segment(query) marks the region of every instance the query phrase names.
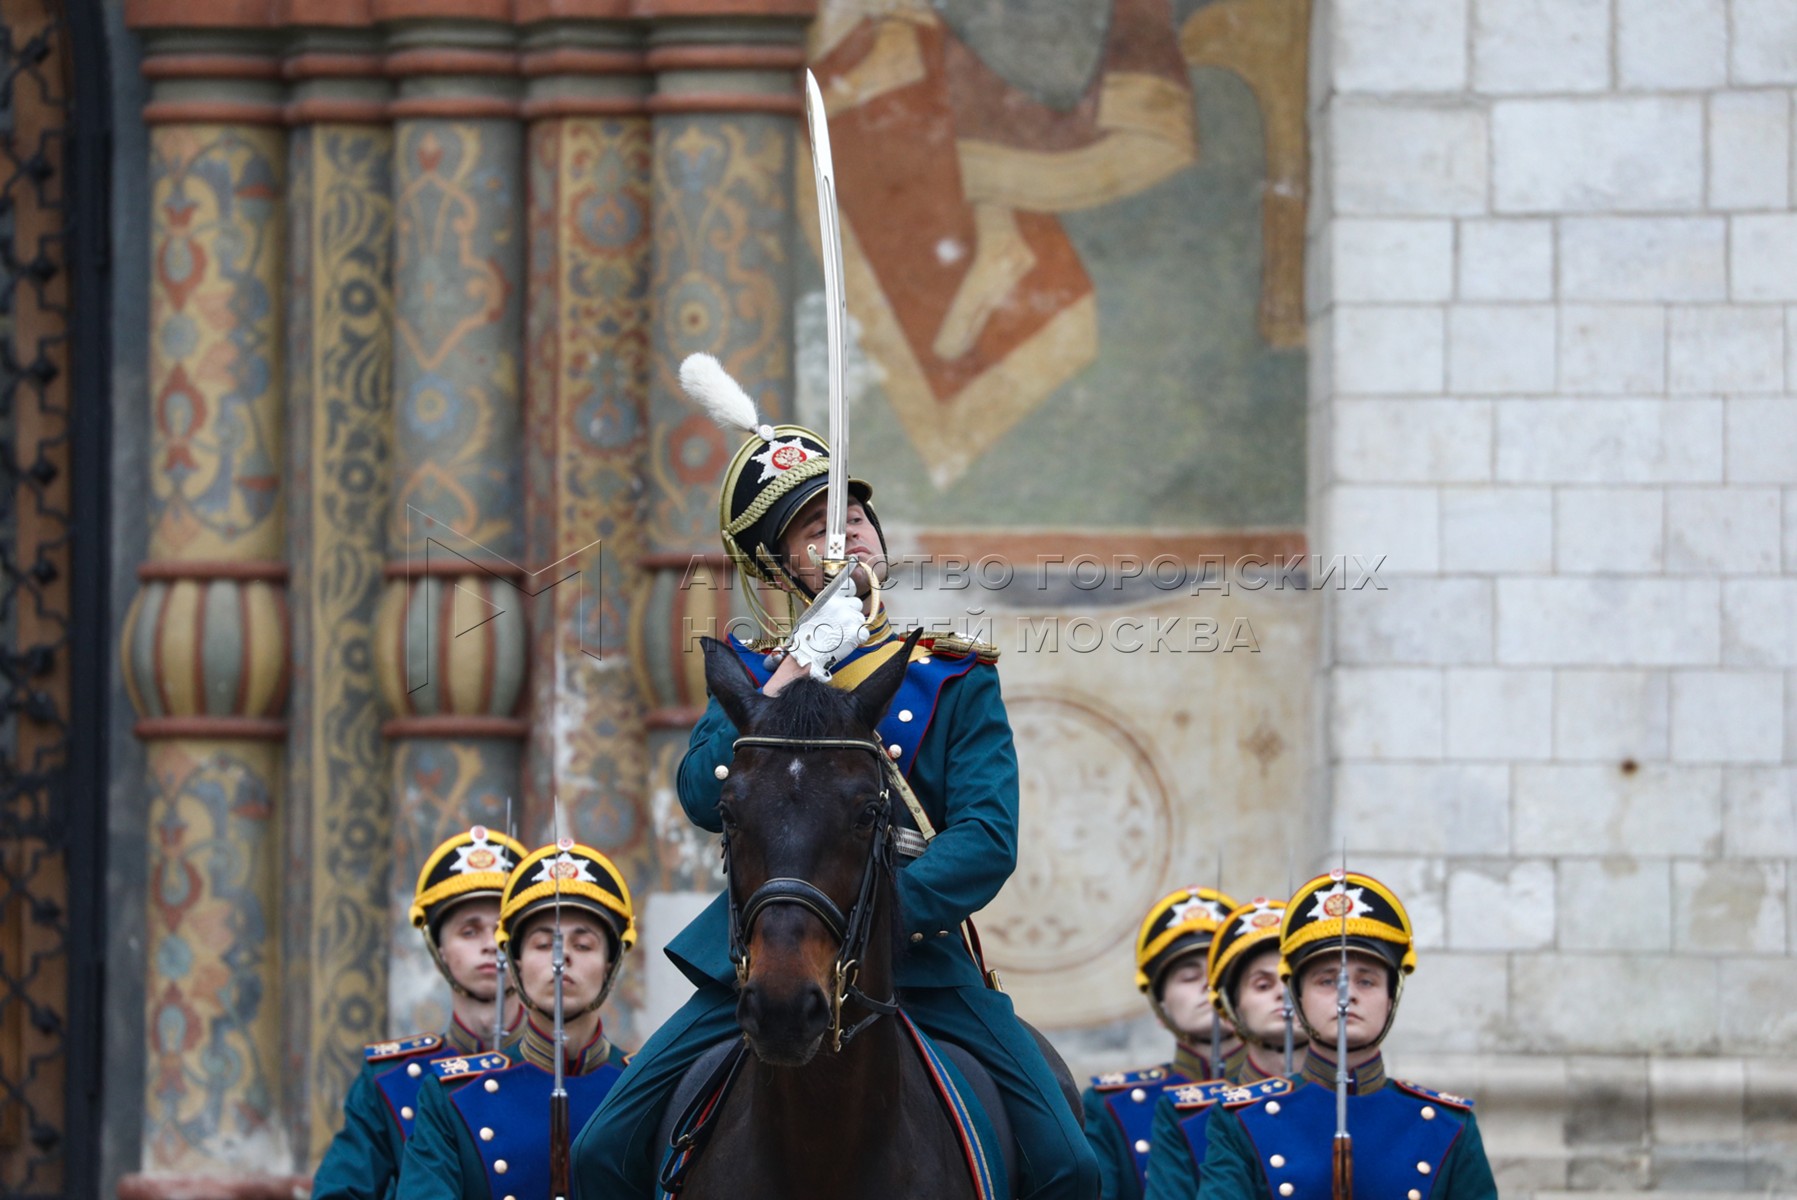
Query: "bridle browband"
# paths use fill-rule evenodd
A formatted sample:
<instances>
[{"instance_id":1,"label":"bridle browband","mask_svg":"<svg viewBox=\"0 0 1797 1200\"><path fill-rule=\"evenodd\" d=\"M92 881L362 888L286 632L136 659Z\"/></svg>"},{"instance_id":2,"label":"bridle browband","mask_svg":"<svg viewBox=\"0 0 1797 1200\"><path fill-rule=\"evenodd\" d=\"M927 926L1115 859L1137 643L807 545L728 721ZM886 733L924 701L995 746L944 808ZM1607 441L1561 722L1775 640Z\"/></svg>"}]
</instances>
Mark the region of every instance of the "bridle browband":
<instances>
[{"instance_id":1,"label":"bridle browband","mask_svg":"<svg viewBox=\"0 0 1797 1200\"><path fill-rule=\"evenodd\" d=\"M796 751L851 749L869 752L880 766L879 808L856 900L846 916L827 894L807 880L779 876L762 883L740 907L732 884L727 883L729 922L729 954L740 986L746 984L750 969L748 945L756 919L771 906L782 904L798 906L815 915L839 942L830 997L832 1047L838 1052L869 1024L898 1010L896 987L886 1000L875 1000L862 991L857 983L860 966L872 933L872 917L879 884L893 870L893 837L890 777L894 768L878 742L864 738L787 738L767 736L741 736L733 744L733 752L749 746ZM852 1000L869 1010L867 1015L845 1030L842 1021L842 1005ZM730 837L727 829L722 836L722 856L726 875L732 874Z\"/></svg>"}]
</instances>

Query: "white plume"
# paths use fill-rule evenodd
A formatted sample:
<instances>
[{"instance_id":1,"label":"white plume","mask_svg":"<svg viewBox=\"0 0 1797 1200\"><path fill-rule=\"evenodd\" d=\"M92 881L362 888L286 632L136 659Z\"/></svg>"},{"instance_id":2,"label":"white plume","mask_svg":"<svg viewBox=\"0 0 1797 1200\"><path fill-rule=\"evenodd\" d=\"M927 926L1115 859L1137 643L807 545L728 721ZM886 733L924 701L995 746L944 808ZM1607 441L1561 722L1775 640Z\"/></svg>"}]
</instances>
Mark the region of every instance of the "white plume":
<instances>
[{"instance_id":1,"label":"white plume","mask_svg":"<svg viewBox=\"0 0 1797 1200\"><path fill-rule=\"evenodd\" d=\"M704 353L693 353L684 360L679 371L680 383L687 396L706 411L715 422L724 428L759 434L766 440L771 439L771 428L761 422L754 402L744 390L724 369L715 357Z\"/></svg>"}]
</instances>

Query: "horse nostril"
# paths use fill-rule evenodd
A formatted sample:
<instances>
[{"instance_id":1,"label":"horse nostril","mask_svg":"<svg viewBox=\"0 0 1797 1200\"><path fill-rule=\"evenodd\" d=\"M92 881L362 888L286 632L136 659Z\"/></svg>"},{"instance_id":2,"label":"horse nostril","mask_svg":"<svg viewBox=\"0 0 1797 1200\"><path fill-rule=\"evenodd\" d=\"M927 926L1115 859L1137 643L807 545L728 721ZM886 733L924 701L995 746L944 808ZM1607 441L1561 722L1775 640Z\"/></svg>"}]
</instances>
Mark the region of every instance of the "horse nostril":
<instances>
[{"instance_id":1,"label":"horse nostril","mask_svg":"<svg viewBox=\"0 0 1797 1200\"><path fill-rule=\"evenodd\" d=\"M829 1005L824 989L813 984L806 991L804 999L804 1019L808 1028L827 1026L829 1019Z\"/></svg>"}]
</instances>

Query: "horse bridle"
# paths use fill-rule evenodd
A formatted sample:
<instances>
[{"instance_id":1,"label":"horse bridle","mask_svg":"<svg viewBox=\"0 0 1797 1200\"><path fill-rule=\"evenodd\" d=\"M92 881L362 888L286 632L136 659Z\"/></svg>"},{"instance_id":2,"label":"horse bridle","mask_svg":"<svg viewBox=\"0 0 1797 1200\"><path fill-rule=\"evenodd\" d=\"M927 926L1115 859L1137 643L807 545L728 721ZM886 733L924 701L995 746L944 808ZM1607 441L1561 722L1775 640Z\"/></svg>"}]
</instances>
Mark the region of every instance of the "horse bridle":
<instances>
[{"instance_id":1,"label":"horse bridle","mask_svg":"<svg viewBox=\"0 0 1797 1200\"><path fill-rule=\"evenodd\" d=\"M896 988L886 1000L875 1000L860 989L857 976L872 932L873 911L881 878L893 869L893 837L890 777L894 768L878 743L868 739L743 736L733 742L733 752L749 746L799 751L853 749L869 752L880 765L879 807L856 899L847 916L827 894L807 880L789 877L772 877L757 888L743 905L738 905L734 887L727 882L730 957L740 986L747 983L750 967L748 944L756 919L770 907L782 904L798 906L818 917L840 943L833 969L830 1003L832 1047L838 1051L875 1020L898 1011ZM850 999L866 1008L869 1014L845 1030L841 1010ZM722 855L726 875L733 873L728 829L722 836Z\"/></svg>"}]
</instances>

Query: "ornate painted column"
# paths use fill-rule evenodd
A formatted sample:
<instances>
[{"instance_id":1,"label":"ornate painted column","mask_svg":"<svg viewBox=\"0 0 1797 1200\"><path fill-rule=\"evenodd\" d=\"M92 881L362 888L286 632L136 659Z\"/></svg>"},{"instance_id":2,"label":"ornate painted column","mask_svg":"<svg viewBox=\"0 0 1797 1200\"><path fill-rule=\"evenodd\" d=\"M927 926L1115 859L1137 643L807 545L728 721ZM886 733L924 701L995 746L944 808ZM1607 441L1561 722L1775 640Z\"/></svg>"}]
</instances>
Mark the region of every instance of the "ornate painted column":
<instances>
[{"instance_id":1,"label":"ornate painted column","mask_svg":"<svg viewBox=\"0 0 1797 1200\"><path fill-rule=\"evenodd\" d=\"M386 84L379 41L371 29L313 29L290 42L283 72L290 81L288 355L289 465L288 529L294 656L288 771L286 962L286 1077L297 1148L306 1167L315 1165L341 1121L341 1101L363 1062L362 1046L387 1035L387 867L391 846L390 768L384 739L374 633L386 555L392 415L392 133L385 121Z\"/></svg>"},{"instance_id":2,"label":"ornate painted column","mask_svg":"<svg viewBox=\"0 0 1797 1200\"><path fill-rule=\"evenodd\" d=\"M280 946L280 827L289 661L282 472L285 456L282 290L285 261L284 194L287 154L277 61L254 35L144 29L150 134L151 249L149 401L152 417L149 559L123 633L123 670L148 750L149 865L143 1173L126 1186L131 1195L191 1195L191 1177L233 1178L234 1195L280 1194L292 1157L283 1112Z\"/></svg>"},{"instance_id":3,"label":"ornate painted column","mask_svg":"<svg viewBox=\"0 0 1797 1200\"><path fill-rule=\"evenodd\" d=\"M525 199L517 59L504 0L427 4L414 0L381 0L375 17L392 21L385 69L397 82L394 116L393 465L387 536L387 582L376 630L379 675L390 718L382 728L392 744L393 823L388 887L389 1025L395 1032L440 1028L448 1016L442 983L406 915L417 870L433 844L476 821L503 829L508 797L520 801L528 622L523 593L525 542L521 438Z\"/></svg>"},{"instance_id":4,"label":"ornate painted column","mask_svg":"<svg viewBox=\"0 0 1797 1200\"><path fill-rule=\"evenodd\" d=\"M523 45L529 193L525 479L532 600L532 730L526 777L528 828L543 831L558 797L578 834L613 857L639 893L654 879L655 839L645 797L644 706L628 661L626 634L642 542L639 515L647 426L650 136L643 55L625 3L597 0L558 20L530 27ZM613 1008L628 1015L639 1000L643 974L627 971ZM612 1019L611 1034L631 1040L629 1022Z\"/></svg>"},{"instance_id":5,"label":"ornate painted column","mask_svg":"<svg viewBox=\"0 0 1797 1200\"><path fill-rule=\"evenodd\" d=\"M650 105L653 141L650 360L642 574L632 612L632 656L647 702L650 801L661 859L654 892L647 896L647 942L665 939L718 883L712 841L687 823L672 789L675 769L706 698L697 634L719 634L732 616L745 613L722 555L717 526L717 488L736 443L690 404L677 385L678 364L692 351L712 352L744 386L771 420L791 410L795 137L803 136L798 70L804 63L804 33L813 3L758 4L756 16L741 16L744 5L653 0L636 10L651 19L648 62L656 74Z\"/></svg>"}]
</instances>

